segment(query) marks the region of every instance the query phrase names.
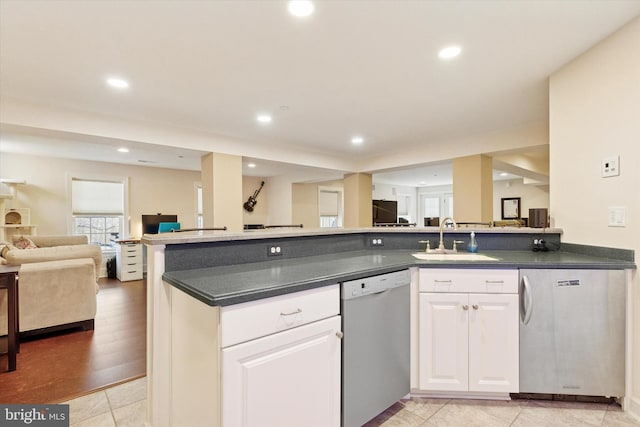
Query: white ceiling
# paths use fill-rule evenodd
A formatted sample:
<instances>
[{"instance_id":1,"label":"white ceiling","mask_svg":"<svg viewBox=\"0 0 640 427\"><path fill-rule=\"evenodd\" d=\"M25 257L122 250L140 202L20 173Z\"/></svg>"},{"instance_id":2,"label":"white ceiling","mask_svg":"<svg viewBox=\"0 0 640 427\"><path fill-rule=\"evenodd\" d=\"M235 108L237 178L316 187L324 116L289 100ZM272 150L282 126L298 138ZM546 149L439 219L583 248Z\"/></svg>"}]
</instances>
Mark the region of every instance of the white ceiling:
<instances>
[{"instance_id":1,"label":"white ceiling","mask_svg":"<svg viewBox=\"0 0 640 427\"><path fill-rule=\"evenodd\" d=\"M61 155L138 164L145 159L161 166L198 169L201 152L217 150L214 144L192 151L187 140L179 149L146 144L135 138L111 138L61 129L34 129L16 120L5 120L2 113L17 105L35 105L109 118L188 130L246 147L246 155L260 161L268 156L255 155L270 148L356 161L464 136L517 127L548 119L548 76L640 13L640 0L456 1L315 1L316 13L305 20L288 15L285 1L37 1L0 1L0 150L13 152L48 149ZM437 58L438 49L453 42L462 46L462 56L446 63ZM128 79L131 88L117 92L105 86L104 79L115 75ZM267 126L255 123L256 113L269 112L275 119ZM126 144L133 152L127 157L108 149ZM349 141L356 133L366 138L363 146L353 147ZM270 173L282 172L284 166L270 158ZM252 174L267 176L266 169Z\"/></svg>"}]
</instances>

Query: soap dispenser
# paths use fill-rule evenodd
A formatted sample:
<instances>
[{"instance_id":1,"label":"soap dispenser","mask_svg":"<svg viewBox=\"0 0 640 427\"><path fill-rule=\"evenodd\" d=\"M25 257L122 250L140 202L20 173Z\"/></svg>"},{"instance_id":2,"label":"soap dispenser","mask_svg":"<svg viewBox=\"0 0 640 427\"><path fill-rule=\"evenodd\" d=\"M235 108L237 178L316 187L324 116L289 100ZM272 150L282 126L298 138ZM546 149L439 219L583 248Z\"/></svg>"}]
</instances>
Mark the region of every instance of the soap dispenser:
<instances>
[{"instance_id":1,"label":"soap dispenser","mask_svg":"<svg viewBox=\"0 0 640 427\"><path fill-rule=\"evenodd\" d=\"M475 234L476 233L472 231L470 234L470 240L468 245L467 246L467 251L473 253L477 252L478 245L476 239Z\"/></svg>"}]
</instances>

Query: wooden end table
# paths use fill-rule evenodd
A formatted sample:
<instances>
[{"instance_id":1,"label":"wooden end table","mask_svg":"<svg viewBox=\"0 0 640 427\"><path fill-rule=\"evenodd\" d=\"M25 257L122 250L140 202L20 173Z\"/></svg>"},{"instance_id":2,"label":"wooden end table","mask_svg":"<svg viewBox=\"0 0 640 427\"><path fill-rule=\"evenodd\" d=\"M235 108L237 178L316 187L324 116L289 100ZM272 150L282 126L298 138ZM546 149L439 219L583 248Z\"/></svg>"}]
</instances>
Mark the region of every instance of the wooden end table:
<instances>
[{"instance_id":1,"label":"wooden end table","mask_svg":"<svg viewBox=\"0 0 640 427\"><path fill-rule=\"evenodd\" d=\"M18 289L18 273L20 266L14 266L0 265L0 289L7 289L8 296L7 301L8 329L8 371L16 371L16 355L19 351L19 312Z\"/></svg>"}]
</instances>

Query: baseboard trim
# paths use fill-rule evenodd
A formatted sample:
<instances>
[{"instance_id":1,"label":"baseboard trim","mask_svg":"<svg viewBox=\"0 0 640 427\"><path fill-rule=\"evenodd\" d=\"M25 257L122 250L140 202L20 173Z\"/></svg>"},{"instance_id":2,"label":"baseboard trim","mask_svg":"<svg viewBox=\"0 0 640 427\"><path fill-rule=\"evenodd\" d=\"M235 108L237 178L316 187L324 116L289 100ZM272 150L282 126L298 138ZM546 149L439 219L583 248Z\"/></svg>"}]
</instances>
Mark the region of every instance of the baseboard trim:
<instances>
[{"instance_id":1,"label":"baseboard trim","mask_svg":"<svg viewBox=\"0 0 640 427\"><path fill-rule=\"evenodd\" d=\"M87 320L58 325L26 331L20 331L20 339L23 339L31 337L44 335L57 332L59 331L77 329L84 331L95 330L95 319L89 319Z\"/></svg>"}]
</instances>

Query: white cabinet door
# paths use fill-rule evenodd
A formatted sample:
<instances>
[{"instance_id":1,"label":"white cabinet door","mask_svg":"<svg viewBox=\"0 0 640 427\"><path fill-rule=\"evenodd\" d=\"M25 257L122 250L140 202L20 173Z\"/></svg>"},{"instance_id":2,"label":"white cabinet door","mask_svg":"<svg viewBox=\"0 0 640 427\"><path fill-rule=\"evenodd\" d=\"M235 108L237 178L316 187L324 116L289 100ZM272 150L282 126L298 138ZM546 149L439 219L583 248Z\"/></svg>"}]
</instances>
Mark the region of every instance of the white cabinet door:
<instances>
[{"instance_id":1,"label":"white cabinet door","mask_svg":"<svg viewBox=\"0 0 640 427\"><path fill-rule=\"evenodd\" d=\"M444 293L420 293L419 336L419 389L427 391L444 391L503 392L519 392L519 344L518 295L510 294L466 294Z\"/></svg>"},{"instance_id":2,"label":"white cabinet door","mask_svg":"<svg viewBox=\"0 0 640 427\"><path fill-rule=\"evenodd\" d=\"M519 392L519 342L518 295L510 294L469 294L469 390L487 392Z\"/></svg>"},{"instance_id":3,"label":"white cabinet door","mask_svg":"<svg viewBox=\"0 0 640 427\"><path fill-rule=\"evenodd\" d=\"M468 391L468 294L420 293L419 336L419 386L421 390L442 391Z\"/></svg>"},{"instance_id":4,"label":"white cabinet door","mask_svg":"<svg viewBox=\"0 0 640 427\"><path fill-rule=\"evenodd\" d=\"M292 426L310 426L327 427L340 425L340 406L341 340L336 336L341 329L340 315L223 349L222 372L223 408L222 413L223 427L248 426L273 427Z\"/></svg>"}]
</instances>

